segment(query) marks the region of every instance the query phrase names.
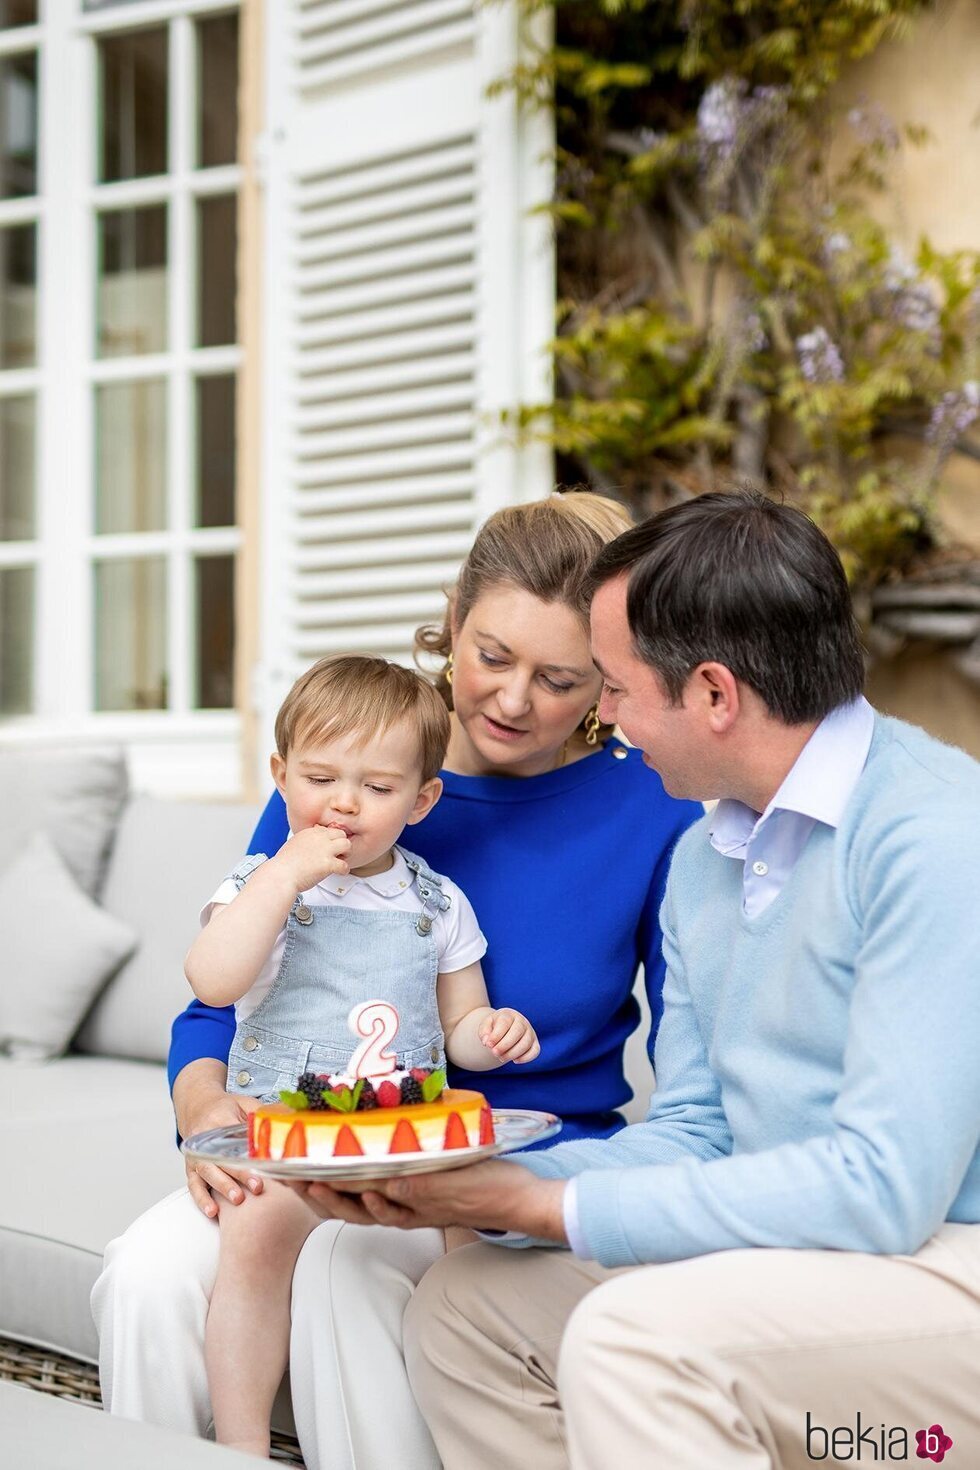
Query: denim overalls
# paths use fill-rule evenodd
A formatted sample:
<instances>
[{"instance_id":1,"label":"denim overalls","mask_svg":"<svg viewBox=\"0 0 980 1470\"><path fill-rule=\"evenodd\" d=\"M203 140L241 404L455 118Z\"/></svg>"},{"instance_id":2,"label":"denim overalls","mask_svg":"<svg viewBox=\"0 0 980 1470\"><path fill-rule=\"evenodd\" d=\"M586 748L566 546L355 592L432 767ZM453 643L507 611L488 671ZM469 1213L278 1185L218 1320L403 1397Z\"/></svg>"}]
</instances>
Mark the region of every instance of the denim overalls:
<instances>
[{"instance_id":1,"label":"denim overalls","mask_svg":"<svg viewBox=\"0 0 980 1470\"><path fill-rule=\"evenodd\" d=\"M227 1090L274 1101L279 1089L292 1089L303 1072L342 1074L361 1039L348 1030L347 1017L354 1004L379 999L397 1008L400 1028L390 1047L402 1068L445 1066L444 1042L436 1000L437 954L431 926L435 913L449 909L452 898L441 890L443 881L420 859L400 847L420 902L417 912L397 909L361 910L334 904L310 907L298 896L287 918L285 948L278 974L266 996L247 1019L238 1023L229 1056ZM239 890L266 857L260 854L243 860L230 875Z\"/></svg>"}]
</instances>

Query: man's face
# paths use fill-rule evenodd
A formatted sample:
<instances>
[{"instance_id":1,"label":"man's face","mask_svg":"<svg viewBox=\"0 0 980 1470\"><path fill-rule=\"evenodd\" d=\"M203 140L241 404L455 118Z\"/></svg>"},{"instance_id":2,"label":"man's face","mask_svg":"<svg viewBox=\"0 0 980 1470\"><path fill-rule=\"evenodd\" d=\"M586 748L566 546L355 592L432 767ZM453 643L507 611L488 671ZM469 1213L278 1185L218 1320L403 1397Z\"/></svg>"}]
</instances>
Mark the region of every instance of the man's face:
<instances>
[{"instance_id":1,"label":"man's face","mask_svg":"<svg viewBox=\"0 0 980 1470\"><path fill-rule=\"evenodd\" d=\"M667 792L674 796L701 799L705 793L705 774L698 754L705 732L699 728L698 711L686 703L673 707L657 674L635 654L626 611L627 576L623 574L602 585L593 598L590 617L592 653L604 680L599 712L602 721L617 724L631 743L643 750L645 760L660 774Z\"/></svg>"}]
</instances>

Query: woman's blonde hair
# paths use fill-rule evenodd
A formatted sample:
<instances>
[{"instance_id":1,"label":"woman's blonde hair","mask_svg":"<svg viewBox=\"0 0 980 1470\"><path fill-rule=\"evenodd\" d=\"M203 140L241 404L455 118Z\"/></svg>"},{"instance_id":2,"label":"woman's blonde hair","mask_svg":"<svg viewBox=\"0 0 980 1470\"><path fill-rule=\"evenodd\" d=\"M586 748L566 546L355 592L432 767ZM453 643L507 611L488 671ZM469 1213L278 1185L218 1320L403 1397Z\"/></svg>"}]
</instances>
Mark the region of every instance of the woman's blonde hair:
<instances>
[{"instance_id":1,"label":"woman's blonde hair","mask_svg":"<svg viewBox=\"0 0 980 1470\"><path fill-rule=\"evenodd\" d=\"M424 625L417 630L415 640L416 661L426 654L447 661L452 647L452 628L461 626L477 600L489 590L501 586L517 587L546 603L557 603L570 608L588 625L588 571L602 547L633 525L629 512L614 500L585 491L571 491L542 500L507 507L490 516L481 528L447 598L447 610L442 624ZM451 691L443 669L436 677L436 686L451 709Z\"/></svg>"},{"instance_id":2,"label":"woman's blonde hair","mask_svg":"<svg viewBox=\"0 0 980 1470\"><path fill-rule=\"evenodd\" d=\"M296 680L280 708L274 725L278 753L284 760L290 749L308 742L341 739L356 733L367 739L406 719L410 723L418 748L418 762L423 781L431 780L443 766L451 728L446 707L431 683L420 674L375 656L335 655L321 659Z\"/></svg>"}]
</instances>

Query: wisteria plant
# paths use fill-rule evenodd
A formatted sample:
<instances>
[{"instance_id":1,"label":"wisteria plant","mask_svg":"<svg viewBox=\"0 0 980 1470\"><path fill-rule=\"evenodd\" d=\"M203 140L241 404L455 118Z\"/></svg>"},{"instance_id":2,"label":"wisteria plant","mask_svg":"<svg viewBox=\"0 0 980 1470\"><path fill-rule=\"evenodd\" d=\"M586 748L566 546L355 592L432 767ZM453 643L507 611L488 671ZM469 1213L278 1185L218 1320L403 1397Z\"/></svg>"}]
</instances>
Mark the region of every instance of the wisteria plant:
<instances>
[{"instance_id":1,"label":"wisteria plant","mask_svg":"<svg viewBox=\"0 0 980 1470\"><path fill-rule=\"evenodd\" d=\"M980 256L967 252L941 254L923 239L911 255L901 249L874 213L875 196L890 187L902 149L930 145L922 129L902 130L873 102L835 110L832 89L846 67L931 8L922 0L556 0L553 35L508 80L526 102L555 106L557 139L555 196L549 207L557 228L560 301L553 351L557 400L511 414L522 432L548 437L560 454L562 475L631 496L643 509L739 478L799 499L831 534L857 587L871 587L934 553L938 538L933 499L947 461L980 413ZM526 17L535 22L542 0L521 0Z\"/></svg>"}]
</instances>

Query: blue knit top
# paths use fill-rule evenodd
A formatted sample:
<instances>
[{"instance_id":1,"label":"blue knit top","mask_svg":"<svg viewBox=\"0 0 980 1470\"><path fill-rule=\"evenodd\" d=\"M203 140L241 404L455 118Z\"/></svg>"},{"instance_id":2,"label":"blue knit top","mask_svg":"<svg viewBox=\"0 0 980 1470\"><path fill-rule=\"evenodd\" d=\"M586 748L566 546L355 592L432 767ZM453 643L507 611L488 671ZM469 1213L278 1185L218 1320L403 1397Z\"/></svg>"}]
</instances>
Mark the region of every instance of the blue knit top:
<instances>
[{"instance_id":1,"label":"blue knit top","mask_svg":"<svg viewBox=\"0 0 980 1470\"><path fill-rule=\"evenodd\" d=\"M651 1051L662 1008L663 963L658 915L671 853L679 837L703 813L699 804L672 799L638 752L612 740L593 755L553 772L525 779L463 776L443 771L444 795L429 816L412 830L412 849L459 884L472 903L490 946L483 962L491 1003L512 1006L526 1013L538 1032L542 1053L533 1063L474 1074L451 1068L452 1085L479 1087L495 1106L546 1109L564 1118L563 1138L607 1136L623 1124L618 1109L632 1096L623 1069L623 1048L640 1015L631 987L642 963L652 1012ZM204 1056L226 1061L234 1029L233 1008L214 1009L195 1000L175 1021L169 1059L170 1084L185 1065ZM288 834L284 803L275 792L258 823L249 850L275 854Z\"/></svg>"}]
</instances>

